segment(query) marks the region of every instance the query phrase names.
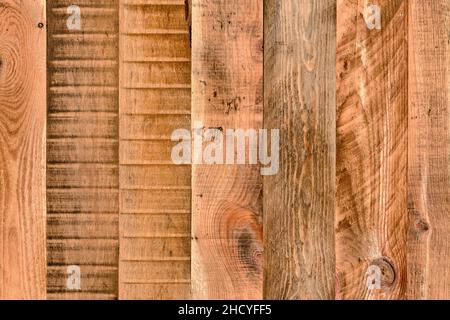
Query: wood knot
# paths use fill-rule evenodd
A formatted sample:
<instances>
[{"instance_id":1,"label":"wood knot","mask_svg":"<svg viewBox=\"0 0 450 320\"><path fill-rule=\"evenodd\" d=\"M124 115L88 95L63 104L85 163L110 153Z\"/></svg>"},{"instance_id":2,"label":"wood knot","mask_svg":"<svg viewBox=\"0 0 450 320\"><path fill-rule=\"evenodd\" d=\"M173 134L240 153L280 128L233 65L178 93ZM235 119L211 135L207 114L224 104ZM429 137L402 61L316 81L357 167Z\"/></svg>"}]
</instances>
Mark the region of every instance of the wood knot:
<instances>
[{"instance_id":1,"label":"wood knot","mask_svg":"<svg viewBox=\"0 0 450 320\"><path fill-rule=\"evenodd\" d=\"M42 29L44 26L45 25L41 22L38 23L38 28Z\"/></svg>"},{"instance_id":2,"label":"wood knot","mask_svg":"<svg viewBox=\"0 0 450 320\"><path fill-rule=\"evenodd\" d=\"M369 266L369 269L378 271L379 273L381 288L379 289L387 289L392 288L395 283L396 279L396 273L395 268L393 264L388 257L381 257L372 261Z\"/></svg>"},{"instance_id":3,"label":"wood knot","mask_svg":"<svg viewBox=\"0 0 450 320\"><path fill-rule=\"evenodd\" d=\"M417 232L422 233L428 232L430 230L430 226L428 222L423 219L417 219L414 225Z\"/></svg>"},{"instance_id":4,"label":"wood knot","mask_svg":"<svg viewBox=\"0 0 450 320\"><path fill-rule=\"evenodd\" d=\"M240 231L238 236L237 234L237 246L240 260L243 261L248 269L255 273L260 273L262 266L262 255L263 249L261 244L254 237L251 230L244 229Z\"/></svg>"}]
</instances>

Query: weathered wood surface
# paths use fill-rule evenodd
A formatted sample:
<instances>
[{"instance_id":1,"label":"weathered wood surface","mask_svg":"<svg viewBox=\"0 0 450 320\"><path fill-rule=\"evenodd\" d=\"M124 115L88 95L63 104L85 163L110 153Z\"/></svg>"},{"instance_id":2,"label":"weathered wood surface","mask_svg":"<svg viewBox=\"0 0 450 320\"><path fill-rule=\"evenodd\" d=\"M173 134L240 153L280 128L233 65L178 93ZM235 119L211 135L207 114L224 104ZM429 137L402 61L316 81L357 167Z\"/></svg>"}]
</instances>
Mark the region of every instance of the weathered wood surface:
<instances>
[{"instance_id":1,"label":"weathered wood surface","mask_svg":"<svg viewBox=\"0 0 450 320\"><path fill-rule=\"evenodd\" d=\"M408 299L450 299L450 116L450 2L446 0L411 0L409 11L409 150L408 173L408 205L410 224L408 243Z\"/></svg>"},{"instance_id":2,"label":"weathered wood surface","mask_svg":"<svg viewBox=\"0 0 450 320\"><path fill-rule=\"evenodd\" d=\"M192 0L83 0L23 1L1 0L0 11L0 299L336 299L450 299L450 37L450 2L446 0ZM261 165L176 165L171 158L173 130L183 128L204 136L203 148L215 139L204 135L208 128L225 134L227 129L259 129L280 129L280 166L278 175L261 177ZM81 30L68 29L68 6L75 4L81 8ZM67 287L69 265L81 268L81 289Z\"/></svg>"},{"instance_id":3,"label":"weathered wood surface","mask_svg":"<svg viewBox=\"0 0 450 320\"><path fill-rule=\"evenodd\" d=\"M175 165L171 160L171 149L176 143L171 141L171 131L180 128L190 129L191 96L190 89L191 70L188 15L185 0L156 1L144 0L120 0L120 198L120 232L119 299L187 299L190 295L190 261L191 165Z\"/></svg>"},{"instance_id":4,"label":"weathered wood surface","mask_svg":"<svg viewBox=\"0 0 450 320\"><path fill-rule=\"evenodd\" d=\"M45 299L45 153L46 83L45 58L46 54L45 27L46 22L45 1L21 1L3 0L0 4L0 212L0 299Z\"/></svg>"},{"instance_id":5,"label":"weathered wood surface","mask_svg":"<svg viewBox=\"0 0 450 320\"><path fill-rule=\"evenodd\" d=\"M81 30L69 29L67 23L69 16L67 9L74 2L66 0L48 1L48 66L47 183L47 290L49 299L117 299L119 206L118 130L118 1L89 0L77 1L81 15ZM81 273L81 288L67 287L68 266L79 266Z\"/></svg>"},{"instance_id":6,"label":"weathered wood surface","mask_svg":"<svg viewBox=\"0 0 450 320\"><path fill-rule=\"evenodd\" d=\"M194 164L192 172L192 238L192 293L194 299L262 299L262 260L262 179L258 165L216 165ZM201 123L202 129L218 128L224 132L228 129L258 129L262 127L263 79L263 0L242 1L238 0L223 1L205 0L194 0L192 7L192 93L192 121Z\"/></svg>"},{"instance_id":7,"label":"weathered wood surface","mask_svg":"<svg viewBox=\"0 0 450 320\"><path fill-rule=\"evenodd\" d=\"M406 284L407 192L407 136L408 132L407 67L407 34L408 0L378 0L371 3L381 9L381 26L370 19L373 14L366 15L369 3L365 1L339 0L337 10L337 111L336 216L336 245L337 299L404 299L406 295ZM379 274L380 286L372 285L371 273L375 270Z\"/></svg>"},{"instance_id":8,"label":"weathered wood surface","mask_svg":"<svg viewBox=\"0 0 450 320\"><path fill-rule=\"evenodd\" d=\"M265 35L264 128L280 130L280 171L277 175L264 177L264 233L265 253L264 298L271 299L334 299L335 289L334 233L335 155L335 68L336 0L309 1L289 0L266 0L264 9Z\"/></svg>"}]
</instances>

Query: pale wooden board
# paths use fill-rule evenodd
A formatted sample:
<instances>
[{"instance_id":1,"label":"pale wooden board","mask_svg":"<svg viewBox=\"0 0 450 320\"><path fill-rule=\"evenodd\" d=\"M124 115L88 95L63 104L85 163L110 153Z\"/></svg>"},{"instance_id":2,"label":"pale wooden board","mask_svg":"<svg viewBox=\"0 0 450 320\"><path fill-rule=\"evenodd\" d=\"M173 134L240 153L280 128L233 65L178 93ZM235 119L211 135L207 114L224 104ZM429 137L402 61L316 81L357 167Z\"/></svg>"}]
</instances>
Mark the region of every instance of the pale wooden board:
<instances>
[{"instance_id":1,"label":"pale wooden board","mask_svg":"<svg viewBox=\"0 0 450 320\"><path fill-rule=\"evenodd\" d=\"M19 1L3 0L0 5L0 190L0 299L44 299L46 295L45 288L45 151L46 85L45 58L46 54L46 39L45 26L46 22L45 1Z\"/></svg>"},{"instance_id":2,"label":"pale wooden board","mask_svg":"<svg viewBox=\"0 0 450 320\"><path fill-rule=\"evenodd\" d=\"M119 199L118 136L119 132L118 103L118 1L86 0L75 3L81 8L81 30L68 30L67 25L67 8L74 2L63 0L49 2L47 7L49 20L48 41L48 88L47 151L47 290L49 299L116 299L118 291L118 258ZM81 290L67 289L67 268L70 264L79 266L81 273Z\"/></svg>"},{"instance_id":3,"label":"pale wooden board","mask_svg":"<svg viewBox=\"0 0 450 320\"><path fill-rule=\"evenodd\" d=\"M263 250L262 233L262 180L259 165L204 165L194 164L192 176L192 238L192 293L194 299L262 299ZM193 59L192 72L192 123L201 121L205 129L211 128L234 129L262 129L263 107L263 0L242 1L238 0L223 1L203 0L194 0L192 6L192 55Z\"/></svg>"},{"instance_id":4,"label":"pale wooden board","mask_svg":"<svg viewBox=\"0 0 450 320\"><path fill-rule=\"evenodd\" d=\"M450 2L446 0L411 0L409 12L409 119L408 204L410 223L410 231L408 241L408 299L450 299L450 139Z\"/></svg>"},{"instance_id":5,"label":"pale wooden board","mask_svg":"<svg viewBox=\"0 0 450 320\"><path fill-rule=\"evenodd\" d=\"M336 210L336 247L337 299L405 299L406 293L407 189L407 106L407 60L407 8L408 0L377 0L370 3L381 7L381 29L369 30L363 15L365 7L369 5L368 1L339 0L337 8L337 117ZM369 267L380 270L381 290L370 290L367 284Z\"/></svg>"},{"instance_id":6,"label":"pale wooden board","mask_svg":"<svg viewBox=\"0 0 450 320\"><path fill-rule=\"evenodd\" d=\"M190 85L191 73L189 31L185 0L161 1L141 0L137 1L123 0L120 4L120 177L120 232L119 299L187 299L190 295L190 250L191 169L189 165L177 166L171 162L171 148L177 143L170 140L173 130L180 128L190 129Z\"/></svg>"},{"instance_id":7,"label":"pale wooden board","mask_svg":"<svg viewBox=\"0 0 450 320\"><path fill-rule=\"evenodd\" d=\"M264 177L264 232L265 248L264 299L334 299L335 292L334 227L335 203L335 91L336 0L309 1L289 0L265 0L265 35L264 128L280 130L280 170L278 175Z\"/></svg>"}]
</instances>

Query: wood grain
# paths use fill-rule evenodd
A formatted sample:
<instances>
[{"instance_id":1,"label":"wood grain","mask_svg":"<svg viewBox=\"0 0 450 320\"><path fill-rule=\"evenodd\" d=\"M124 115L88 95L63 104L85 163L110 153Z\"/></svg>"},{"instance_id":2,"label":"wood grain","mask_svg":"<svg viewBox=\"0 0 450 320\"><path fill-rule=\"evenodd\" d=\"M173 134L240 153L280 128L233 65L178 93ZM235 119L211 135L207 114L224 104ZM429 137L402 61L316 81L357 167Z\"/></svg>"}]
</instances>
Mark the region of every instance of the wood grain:
<instances>
[{"instance_id":1,"label":"wood grain","mask_svg":"<svg viewBox=\"0 0 450 320\"><path fill-rule=\"evenodd\" d=\"M407 80L407 0L379 0L370 2L381 9L381 28L368 29L370 25L363 17L369 1L339 0L337 8L337 104L336 247L337 297L341 299L405 299L406 292L407 189ZM378 290L368 284L368 273L372 269L376 269L380 276L381 285Z\"/></svg>"},{"instance_id":2,"label":"wood grain","mask_svg":"<svg viewBox=\"0 0 450 320\"><path fill-rule=\"evenodd\" d=\"M45 58L46 54L45 27L46 22L45 1L21 1L3 0L0 5L0 184L0 299L45 299L45 148L46 86Z\"/></svg>"},{"instance_id":3,"label":"wood grain","mask_svg":"<svg viewBox=\"0 0 450 320\"><path fill-rule=\"evenodd\" d=\"M280 130L280 171L277 175L264 177L264 236L265 250L264 299L334 299L335 266L334 255L335 131L335 68L336 0L315 1L281 0L267 0L265 4L265 37L264 128Z\"/></svg>"},{"instance_id":4,"label":"wood grain","mask_svg":"<svg viewBox=\"0 0 450 320\"><path fill-rule=\"evenodd\" d=\"M122 0L120 4L120 197L120 246L119 299L187 299L190 295L190 244L191 170L190 165L177 166L171 162L171 149L176 143L171 141L171 133L178 128L190 129L190 102L191 56L189 42L189 29L185 0L152 1L148 0Z\"/></svg>"},{"instance_id":5,"label":"wood grain","mask_svg":"<svg viewBox=\"0 0 450 320\"><path fill-rule=\"evenodd\" d=\"M259 165L210 165L194 164L192 174L193 213L192 224L192 290L194 299L262 299L262 253L263 249L262 236L262 180ZM192 75L192 116L193 122L201 122L204 129L212 128L231 129L262 129L263 51L263 0L242 1L236 0L225 1L203 0L194 0L192 7L192 54L193 58Z\"/></svg>"},{"instance_id":6,"label":"wood grain","mask_svg":"<svg viewBox=\"0 0 450 320\"><path fill-rule=\"evenodd\" d=\"M81 10L81 30L69 30L66 25L68 17L67 7L73 5L71 1L59 0L48 2L49 29L48 34L48 113L47 136L48 140L47 175L47 290L49 299L116 299L118 292L118 240L119 216L118 117L118 1L86 0L76 2ZM81 268L81 290L67 288L67 268L72 264Z\"/></svg>"},{"instance_id":7,"label":"wood grain","mask_svg":"<svg viewBox=\"0 0 450 320\"><path fill-rule=\"evenodd\" d=\"M410 222L410 229L408 241L408 299L450 299L450 131L450 2L446 0L429 0L423 1L411 0L409 12L409 148L408 175L408 206Z\"/></svg>"}]
</instances>

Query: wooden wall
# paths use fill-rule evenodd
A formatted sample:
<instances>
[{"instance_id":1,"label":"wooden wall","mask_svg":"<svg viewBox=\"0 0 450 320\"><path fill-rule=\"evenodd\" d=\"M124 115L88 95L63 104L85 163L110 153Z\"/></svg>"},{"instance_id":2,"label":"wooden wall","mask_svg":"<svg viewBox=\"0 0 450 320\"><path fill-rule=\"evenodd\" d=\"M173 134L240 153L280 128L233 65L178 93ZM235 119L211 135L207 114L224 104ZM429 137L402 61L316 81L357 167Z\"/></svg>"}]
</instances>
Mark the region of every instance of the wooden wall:
<instances>
[{"instance_id":1,"label":"wooden wall","mask_svg":"<svg viewBox=\"0 0 450 320\"><path fill-rule=\"evenodd\" d=\"M80 29L67 27L69 1L0 1L0 299L450 299L450 4L448 0L249 0L77 0L81 21ZM196 157L195 148L224 142L216 139L231 129L279 130L279 173L263 177L261 164L206 164ZM194 163L174 164L170 151L179 141L170 137L175 129L186 129L195 135L186 143L194 147ZM73 266L80 268L81 288L68 286ZM196 144L195 136L204 138L203 145Z\"/></svg>"}]
</instances>

